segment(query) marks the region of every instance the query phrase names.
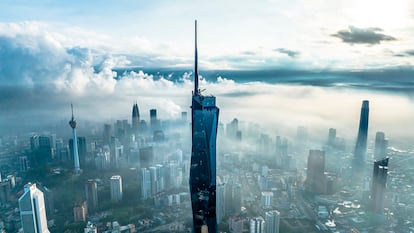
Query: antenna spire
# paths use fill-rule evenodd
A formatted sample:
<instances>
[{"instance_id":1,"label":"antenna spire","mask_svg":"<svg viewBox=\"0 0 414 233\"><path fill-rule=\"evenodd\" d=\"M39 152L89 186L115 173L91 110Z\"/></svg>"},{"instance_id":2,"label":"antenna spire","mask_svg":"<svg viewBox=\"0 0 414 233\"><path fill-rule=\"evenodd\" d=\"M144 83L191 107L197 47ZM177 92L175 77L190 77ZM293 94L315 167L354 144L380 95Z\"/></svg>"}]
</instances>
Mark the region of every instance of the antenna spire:
<instances>
[{"instance_id":1,"label":"antenna spire","mask_svg":"<svg viewBox=\"0 0 414 233\"><path fill-rule=\"evenodd\" d=\"M194 71L195 75L194 76L194 95L198 95L199 91L198 90L198 83L199 79L198 74L198 59L197 42L197 20L195 20L195 52Z\"/></svg>"},{"instance_id":2,"label":"antenna spire","mask_svg":"<svg viewBox=\"0 0 414 233\"><path fill-rule=\"evenodd\" d=\"M72 119L74 119L73 106L72 102L71 105L71 109L72 115Z\"/></svg>"}]
</instances>

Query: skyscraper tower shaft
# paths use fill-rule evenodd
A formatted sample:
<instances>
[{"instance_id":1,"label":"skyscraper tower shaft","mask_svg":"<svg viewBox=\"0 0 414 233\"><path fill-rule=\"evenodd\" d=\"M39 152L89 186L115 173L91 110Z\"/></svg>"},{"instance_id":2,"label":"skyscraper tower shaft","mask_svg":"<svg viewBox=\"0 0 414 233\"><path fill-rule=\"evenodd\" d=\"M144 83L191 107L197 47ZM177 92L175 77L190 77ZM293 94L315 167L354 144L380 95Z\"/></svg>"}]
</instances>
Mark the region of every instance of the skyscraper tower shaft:
<instances>
[{"instance_id":1,"label":"skyscraper tower shaft","mask_svg":"<svg viewBox=\"0 0 414 233\"><path fill-rule=\"evenodd\" d=\"M73 144L73 149L74 167L75 173L79 173L80 171L80 167L79 158L77 141L76 128L77 124L73 113L73 106L71 103L72 116L71 120L69 122L70 127L72 128Z\"/></svg>"},{"instance_id":2,"label":"skyscraper tower shaft","mask_svg":"<svg viewBox=\"0 0 414 233\"><path fill-rule=\"evenodd\" d=\"M371 200L371 210L374 212L378 213L382 213L384 208L384 199L385 195L386 185L388 170L388 166L389 158L387 157L380 160L378 160L374 162L373 173L372 181Z\"/></svg>"},{"instance_id":3,"label":"skyscraper tower shaft","mask_svg":"<svg viewBox=\"0 0 414 233\"><path fill-rule=\"evenodd\" d=\"M362 104L361 112L360 117L359 129L355 148L354 157L354 162L353 166L357 169L362 167L365 160L366 153L367 147L367 138L369 118L369 102L368 100L364 100Z\"/></svg>"},{"instance_id":4,"label":"skyscraper tower shaft","mask_svg":"<svg viewBox=\"0 0 414 233\"><path fill-rule=\"evenodd\" d=\"M28 183L24 187L24 193L19 199L19 206L22 228L24 233L50 233L47 224L46 212L45 207L44 196L42 192L37 188L35 184Z\"/></svg>"},{"instance_id":5,"label":"skyscraper tower shaft","mask_svg":"<svg viewBox=\"0 0 414 233\"><path fill-rule=\"evenodd\" d=\"M134 134L135 132L135 135L138 131L140 121L140 117L138 105L136 102L133 106L132 113L132 128Z\"/></svg>"},{"instance_id":6,"label":"skyscraper tower shaft","mask_svg":"<svg viewBox=\"0 0 414 233\"><path fill-rule=\"evenodd\" d=\"M194 89L192 97L192 148L190 174L189 180L193 215L194 232L197 233L204 231L206 229L211 233L217 233L216 204L216 144L217 130L219 110L216 106L214 96L202 96L198 88L198 66L197 43L197 21L195 21L195 71Z\"/></svg>"}]
</instances>

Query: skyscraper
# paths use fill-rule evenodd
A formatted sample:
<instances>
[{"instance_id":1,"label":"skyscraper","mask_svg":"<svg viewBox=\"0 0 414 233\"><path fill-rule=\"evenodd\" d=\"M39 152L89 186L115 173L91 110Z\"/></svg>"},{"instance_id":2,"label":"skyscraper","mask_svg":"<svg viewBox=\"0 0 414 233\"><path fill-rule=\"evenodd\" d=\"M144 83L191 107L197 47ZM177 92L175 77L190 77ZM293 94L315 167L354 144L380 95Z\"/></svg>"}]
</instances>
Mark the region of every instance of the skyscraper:
<instances>
[{"instance_id":1,"label":"skyscraper","mask_svg":"<svg viewBox=\"0 0 414 233\"><path fill-rule=\"evenodd\" d=\"M115 175L111 177L110 182L110 188L111 200L114 201L118 201L122 200L123 191L122 190L122 180L121 176L117 175Z\"/></svg>"},{"instance_id":2,"label":"skyscraper","mask_svg":"<svg viewBox=\"0 0 414 233\"><path fill-rule=\"evenodd\" d=\"M88 210L91 213L97 210L98 206L98 205L97 184L95 180L91 179L89 179L86 184L85 186L86 198Z\"/></svg>"},{"instance_id":3,"label":"skyscraper","mask_svg":"<svg viewBox=\"0 0 414 233\"><path fill-rule=\"evenodd\" d=\"M19 207L21 220L23 231L23 233L50 233L47 226L47 222L45 206L43 193L37 188L35 184L28 183L24 187L24 193L19 199Z\"/></svg>"},{"instance_id":4,"label":"skyscraper","mask_svg":"<svg viewBox=\"0 0 414 233\"><path fill-rule=\"evenodd\" d=\"M387 176L388 172L388 163L389 159L388 157L374 162L373 173L372 181L371 198L371 210L374 212L378 213L382 213L384 208L384 205L383 205L386 187Z\"/></svg>"},{"instance_id":5,"label":"skyscraper","mask_svg":"<svg viewBox=\"0 0 414 233\"><path fill-rule=\"evenodd\" d=\"M358 171L362 167L365 160L366 153L367 147L367 138L369 118L369 101L365 99L362 103L362 107L361 110L359 127L357 139L355 149L353 165L354 171Z\"/></svg>"},{"instance_id":6,"label":"skyscraper","mask_svg":"<svg viewBox=\"0 0 414 233\"><path fill-rule=\"evenodd\" d=\"M265 213L265 223L266 233L279 233L280 215L280 214L277 210L273 210Z\"/></svg>"},{"instance_id":7,"label":"skyscraper","mask_svg":"<svg viewBox=\"0 0 414 233\"><path fill-rule=\"evenodd\" d=\"M136 102L133 106L132 113L132 132L135 134L137 134L139 129L140 119L138 104Z\"/></svg>"},{"instance_id":8,"label":"skyscraper","mask_svg":"<svg viewBox=\"0 0 414 233\"><path fill-rule=\"evenodd\" d=\"M324 193L326 190L326 181L324 173L325 173L325 152L320 150L310 150L309 152L307 168L307 175L305 183L306 185L307 190L313 193Z\"/></svg>"},{"instance_id":9,"label":"skyscraper","mask_svg":"<svg viewBox=\"0 0 414 233\"><path fill-rule=\"evenodd\" d=\"M198 233L207 228L208 232L213 233L217 232L216 205L216 144L217 130L219 110L216 106L214 96L203 96L198 87L198 65L197 42L197 21L195 21L195 52L194 89L192 97L192 148L191 161L190 176L189 180L193 215L194 232Z\"/></svg>"},{"instance_id":10,"label":"skyscraper","mask_svg":"<svg viewBox=\"0 0 414 233\"><path fill-rule=\"evenodd\" d=\"M141 168L141 196L143 200L146 200L152 197L151 188L151 174L149 169L145 168Z\"/></svg>"},{"instance_id":11,"label":"skyscraper","mask_svg":"<svg viewBox=\"0 0 414 233\"><path fill-rule=\"evenodd\" d=\"M385 137L385 136L384 132L377 132L376 135L375 141L374 158L375 160L379 160L387 156L387 150L386 152L388 145L388 141Z\"/></svg>"},{"instance_id":12,"label":"skyscraper","mask_svg":"<svg viewBox=\"0 0 414 233\"><path fill-rule=\"evenodd\" d=\"M153 131L157 129L158 127L157 112L157 110L155 109L150 109L150 123L151 131Z\"/></svg>"},{"instance_id":13,"label":"skyscraper","mask_svg":"<svg viewBox=\"0 0 414 233\"><path fill-rule=\"evenodd\" d=\"M258 216L260 217L251 218L250 221L250 233L264 233L265 231L265 222L263 218L264 217Z\"/></svg>"},{"instance_id":14,"label":"skyscraper","mask_svg":"<svg viewBox=\"0 0 414 233\"><path fill-rule=\"evenodd\" d=\"M336 136L336 129L332 128L329 129L328 138L328 145L333 146L335 142Z\"/></svg>"},{"instance_id":15,"label":"skyscraper","mask_svg":"<svg viewBox=\"0 0 414 233\"><path fill-rule=\"evenodd\" d=\"M73 113L73 106L71 103L72 116L71 120L69 122L70 127L72 128L73 142L73 151L74 165L74 169L75 173L79 173L80 172L80 168L79 159L77 142L76 129L77 124Z\"/></svg>"}]
</instances>

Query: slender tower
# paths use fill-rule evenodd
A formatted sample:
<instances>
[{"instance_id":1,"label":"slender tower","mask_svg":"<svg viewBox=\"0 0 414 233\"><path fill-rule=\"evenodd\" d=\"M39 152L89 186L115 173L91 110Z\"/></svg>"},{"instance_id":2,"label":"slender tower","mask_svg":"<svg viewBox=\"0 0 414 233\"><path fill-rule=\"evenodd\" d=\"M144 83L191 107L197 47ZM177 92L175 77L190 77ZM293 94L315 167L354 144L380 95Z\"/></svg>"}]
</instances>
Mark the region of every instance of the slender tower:
<instances>
[{"instance_id":1,"label":"slender tower","mask_svg":"<svg viewBox=\"0 0 414 233\"><path fill-rule=\"evenodd\" d=\"M80 172L80 168L79 159L77 142L76 129L77 124L76 121L74 117L73 110L73 106L71 103L72 116L71 120L69 122L70 127L72 128L73 140L73 150L74 156L73 154L74 161L75 173L79 173Z\"/></svg>"},{"instance_id":2,"label":"slender tower","mask_svg":"<svg viewBox=\"0 0 414 233\"><path fill-rule=\"evenodd\" d=\"M358 135L355 148L354 159L354 163L353 165L354 171L360 171L364 163L366 154L367 146L367 140L369 113L369 102L368 100L364 100L362 104L360 118L359 128Z\"/></svg>"},{"instance_id":3,"label":"slender tower","mask_svg":"<svg viewBox=\"0 0 414 233\"><path fill-rule=\"evenodd\" d=\"M140 118L139 110L138 105L136 102L133 106L132 113L132 129L134 134L138 133Z\"/></svg>"},{"instance_id":4,"label":"slender tower","mask_svg":"<svg viewBox=\"0 0 414 233\"><path fill-rule=\"evenodd\" d=\"M197 21L195 21L195 52L194 89L192 97L192 148L191 161L190 176L189 180L192 206L194 230L195 233L206 232L214 233L218 232L216 214L216 144L217 130L219 110L216 106L214 96L203 96L198 88L198 66L197 43Z\"/></svg>"}]
</instances>

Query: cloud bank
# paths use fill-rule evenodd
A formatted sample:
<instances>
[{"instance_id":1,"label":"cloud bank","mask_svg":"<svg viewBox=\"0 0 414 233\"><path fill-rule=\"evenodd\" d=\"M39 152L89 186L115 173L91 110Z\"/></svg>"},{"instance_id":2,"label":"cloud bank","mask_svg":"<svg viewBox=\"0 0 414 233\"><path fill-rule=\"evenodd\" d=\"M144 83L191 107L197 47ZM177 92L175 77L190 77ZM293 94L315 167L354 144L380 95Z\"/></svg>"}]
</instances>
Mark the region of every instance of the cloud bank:
<instances>
[{"instance_id":1,"label":"cloud bank","mask_svg":"<svg viewBox=\"0 0 414 233\"><path fill-rule=\"evenodd\" d=\"M1 53L0 74L0 128L31 126L63 119L68 120L70 116L70 102L74 103L79 124L88 120L95 121L107 121L130 118L132 104L137 100L143 118L148 120L148 109L157 108L160 119L174 119L179 117L181 111L190 111L192 84L192 73L180 71L162 72L155 69L151 72L140 70L122 70L114 68L129 66L131 61L127 56L105 53L95 48L90 48L81 43L77 44L62 35L34 28L33 25L12 25L7 28L3 25L0 29L0 49ZM408 95L391 92L368 92L372 86L390 88L390 76L372 80L361 73L361 79L346 80L350 77L345 74L323 75L304 73L253 71L245 73L205 71L201 70L200 88L206 88L205 95L214 94L217 98L217 103L221 110L220 120L225 123L236 117L242 121L260 123L265 133L285 135L294 132L298 125L303 125L324 136L328 128L334 127L342 134L353 138L356 134L361 100L366 99L371 100L371 131L384 130L389 138L399 138L412 139L412 118L414 114L413 102ZM407 79L404 84L412 85L412 81ZM368 80L371 85L364 86ZM287 59L293 60L288 56L283 55Z\"/></svg>"},{"instance_id":2,"label":"cloud bank","mask_svg":"<svg viewBox=\"0 0 414 233\"><path fill-rule=\"evenodd\" d=\"M340 38L344 43L353 44L367 44L371 45L380 44L381 42L388 41L392 41L397 39L393 37L379 32L384 31L380 28L360 28L352 26L348 26L350 27L347 29L341 30L334 34L332 36Z\"/></svg>"}]
</instances>

